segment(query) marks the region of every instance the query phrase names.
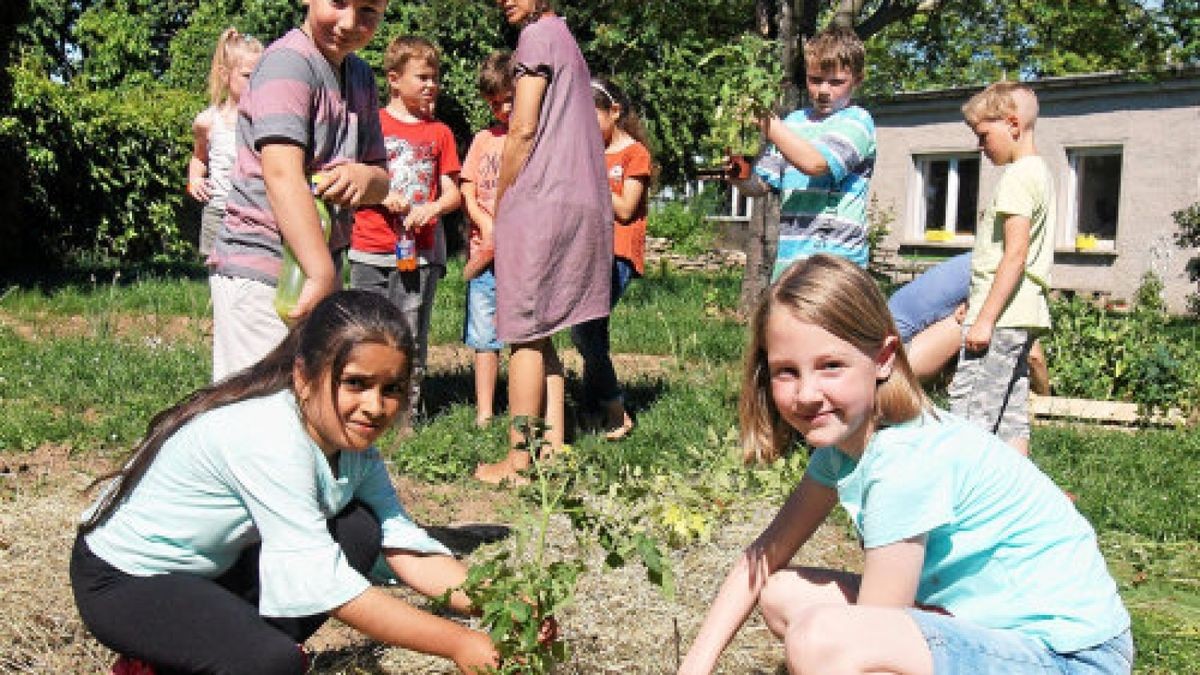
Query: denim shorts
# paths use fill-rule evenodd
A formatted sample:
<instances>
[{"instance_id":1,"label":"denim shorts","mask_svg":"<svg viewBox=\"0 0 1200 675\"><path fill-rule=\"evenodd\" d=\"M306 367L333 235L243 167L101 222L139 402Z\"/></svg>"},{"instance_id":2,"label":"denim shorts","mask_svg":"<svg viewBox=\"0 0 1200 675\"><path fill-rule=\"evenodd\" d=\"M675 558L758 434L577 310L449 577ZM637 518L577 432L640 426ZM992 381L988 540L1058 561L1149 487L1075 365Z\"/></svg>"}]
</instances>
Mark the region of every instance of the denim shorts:
<instances>
[{"instance_id":1,"label":"denim shorts","mask_svg":"<svg viewBox=\"0 0 1200 675\"><path fill-rule=\"evenodd\" d=\"M938 675L1005 675L1015 673L1049 673L1065 675L1126 675L1131 674L1134 650L1131 633L1127 630L1099 645L1071 653L1057 653L1037 638L1012 630L986 628L962 619L917 609L909 609L908 613L914 619L925 638L933 659L933 672Z\"/></svg>"},{"instance_id":2,"label":"denim shorts","mask_svg":"<svg viewBox=\"0 0 1200 675\"><path fill-rule=\"evenodd\" d=\"M498 340L496 328L496 286L494 274L490 268L468 282L463 341L469 346L478 351L501 351L505 345Z\"/></svg>"}]
</instances>

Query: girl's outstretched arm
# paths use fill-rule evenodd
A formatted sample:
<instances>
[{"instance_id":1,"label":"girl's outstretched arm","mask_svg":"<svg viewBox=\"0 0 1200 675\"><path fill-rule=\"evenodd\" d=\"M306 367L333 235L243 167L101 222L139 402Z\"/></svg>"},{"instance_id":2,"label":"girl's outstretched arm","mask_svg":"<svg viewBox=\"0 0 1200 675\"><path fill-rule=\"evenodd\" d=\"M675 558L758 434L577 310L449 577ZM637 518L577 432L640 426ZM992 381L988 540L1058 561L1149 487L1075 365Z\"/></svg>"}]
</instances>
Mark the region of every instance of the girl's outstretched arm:
<instances>
[{"instance_id":1,"label":"girl's outstretched arm","mask_svg":"<svg viewBox=\"0 0 1200 675\"><path fill-rule=\"evenodd\" d=\"M737 561L723 583L679 671L679 675L706 674L712 671L718 658L758 601L759 595L771 574L786 565L826 518L837 502L836 491L819 483L806 475L765 530Z\"/></svg>"},{"instance_id":2,"label":"girl's outstretched arm","mask_svg":"<svg viewBox=\"0 0 1200 675\"><path fill-rule=\"evenodd\" d=\"M457 559L446 555L425 555L399 549L385 549L384 556L388 563L399 579L418 592L428 597L439 597L448 589L461 585L466 579L468 571L466 565ZM462 593L457 591L450 596L450 606L457 611L466 613L472 610L470 600Z\"/></svg>"},{"instance_id":3,"label":"girl's outstretched arm","mask_svg":"<svg viewBox=\"0 0 1200 675\"><path fill-rule=\"evenodd\" d=\"M425 612L382 590L372 587L331 612L334 617L376 640L407 649L452 660L463 673L485 672L487 667L498 667L498 657L490 638L484 633L470 629L453 621Z\"/></svg>"}]
</instances>

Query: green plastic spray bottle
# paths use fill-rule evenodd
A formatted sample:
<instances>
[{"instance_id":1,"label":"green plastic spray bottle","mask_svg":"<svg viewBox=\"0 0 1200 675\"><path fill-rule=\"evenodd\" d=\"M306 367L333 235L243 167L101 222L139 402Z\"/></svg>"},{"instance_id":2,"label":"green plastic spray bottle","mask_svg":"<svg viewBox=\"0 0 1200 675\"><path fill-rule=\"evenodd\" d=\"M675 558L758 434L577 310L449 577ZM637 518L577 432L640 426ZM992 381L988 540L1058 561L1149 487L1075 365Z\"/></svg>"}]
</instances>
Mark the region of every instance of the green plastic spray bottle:
<instances>
[{"instance_id":1,"label":"green plastic spray bottle","mask_svg":"<svg viewBox=\"0 0 1200 675\"><path fill-rule=\"evenodd\" d=\"M285 241L283 249L283 262L278 279L274 305L279 316L286 323L291 323L290 314L294 309L306 279L306 275ZM328 242L330 236L332 223L328 206L323 200L314 196L315 204L325 241ZM316 186L324 179L322 174L314 174L311 178L311 185L315 195Z\"/></svg>"}]
</instances>

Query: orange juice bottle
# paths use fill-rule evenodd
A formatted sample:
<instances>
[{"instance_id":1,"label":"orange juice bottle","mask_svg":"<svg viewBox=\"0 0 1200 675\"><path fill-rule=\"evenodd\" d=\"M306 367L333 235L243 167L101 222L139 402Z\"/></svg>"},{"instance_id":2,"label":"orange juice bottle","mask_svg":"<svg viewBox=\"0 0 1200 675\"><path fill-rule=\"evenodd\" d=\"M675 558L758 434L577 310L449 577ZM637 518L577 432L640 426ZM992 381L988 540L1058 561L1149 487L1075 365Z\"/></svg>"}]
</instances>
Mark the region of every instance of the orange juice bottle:
<instances>
[{"instance_id":1,"label":"orange juice bottle","mask_svg":"<svg viewBox=\"0 0 1200 675\"><path fill-rule=\"evenodd\" d=\"M418 264L416 250L416 243L412 233L409 229L402 227L400 231L395 249L396 261L397 269L402 272L407 272L416 271Z\"/></svg>"}]
</instances>

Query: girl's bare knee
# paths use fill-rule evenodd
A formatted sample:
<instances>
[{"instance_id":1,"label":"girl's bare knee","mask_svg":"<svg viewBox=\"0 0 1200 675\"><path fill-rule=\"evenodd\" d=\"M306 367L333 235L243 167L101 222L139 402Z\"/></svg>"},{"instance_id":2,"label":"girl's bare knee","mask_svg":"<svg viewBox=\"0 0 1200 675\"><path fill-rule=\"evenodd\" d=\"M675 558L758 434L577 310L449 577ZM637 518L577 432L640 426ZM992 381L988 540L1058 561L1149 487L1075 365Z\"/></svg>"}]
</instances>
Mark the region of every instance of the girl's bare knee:
<instances>
[{"instance_id":1,"label":"girl's bare knee","mask_svg":"<svg viewBox=\"0 0 1200 675\"><path fill-rule=\"evenodd\" d=\"M790 671L796 673L844 672L853 638L844 630L845 625L843 608L832 606L814 606L797 615L783 635L785 655Z\"/></svg>"}]
</instances>

